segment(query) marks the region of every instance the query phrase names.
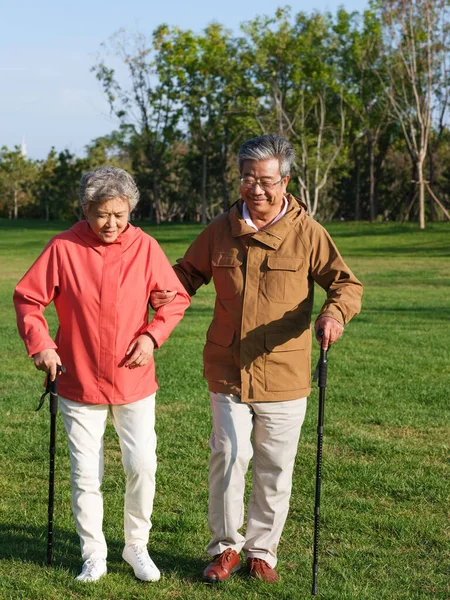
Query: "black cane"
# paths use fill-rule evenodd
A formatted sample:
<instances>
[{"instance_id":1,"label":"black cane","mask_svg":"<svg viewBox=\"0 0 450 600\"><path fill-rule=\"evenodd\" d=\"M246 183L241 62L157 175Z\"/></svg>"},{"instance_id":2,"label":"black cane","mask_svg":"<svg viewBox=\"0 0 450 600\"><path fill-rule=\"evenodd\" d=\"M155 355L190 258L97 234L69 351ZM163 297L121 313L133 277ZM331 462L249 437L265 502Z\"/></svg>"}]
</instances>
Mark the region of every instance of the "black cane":
<instances>
[{"instance_id":1,"label":"black cane","mask_svg":"<svg viewBox=\"0 0 450 600\"><path fill-rule=\"evenodd\" d=\"M53 519L54 497L55 453L56 455L56 419L58 407L58 395L57 391L58 383L58 375L66 370L58 364L56 376L54 381L50 381L50 376L47 380L46 390L40 399L39 405L36 410L40 410L44 402L46 396L49 395L50 423L50 442L49 451L50 455L49 470L48 516L47 556L47 565L52 566L53 550Z\"/></svg>"},{"instance_id":2,"label":"black cane","mask_svg":"<svg viewBox=\"0 0 450 600\"><path fill-rule=\"evenodd\" d=\"M316 477L315 502L314 515L314 540L313 563L312 595L317 595L318 591L317 583L318 569L318 551L320 520L321 479L322 465L322 457L324 418L325 398L325 392L327 376L327 350L324 350L321 343L320 356L315 375L314 380L318 379L319 394L318 415L317 440ZM323 338L324 331L320 328L317 333L319 337Z\"/></svg>"}]
</instances>

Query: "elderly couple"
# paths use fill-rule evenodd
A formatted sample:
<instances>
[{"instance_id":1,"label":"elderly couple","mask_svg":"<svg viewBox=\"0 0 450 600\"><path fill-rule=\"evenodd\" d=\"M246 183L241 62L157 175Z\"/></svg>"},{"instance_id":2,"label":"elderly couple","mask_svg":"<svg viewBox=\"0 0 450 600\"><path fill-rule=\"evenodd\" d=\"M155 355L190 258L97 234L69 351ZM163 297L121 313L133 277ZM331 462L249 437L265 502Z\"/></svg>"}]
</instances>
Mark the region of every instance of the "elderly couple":
<instances>
[{"instance_id":1,"label":"elderly couple","mask_svg":"<svg viewBox=\"0 0 450 600\"><path fill-rule=\"evenodd\" d=\"M81 205L86 219L53 238L17 286L14 295L19 332L37 369L44 370L53 381L59 364L67 367L59 382L60 406L70 449L73 511L84 563L78 581L93 582L106 574L107 545L102 530L103 437L109 413L119 438L126 481L124 516L125 545L122 556L142 581L158 581L160 572L147 551L155 486L156 457L155 414L156 379L153 353L169 336L200 286L214 280L216 298L213 319L207 333L204 354L204 375L209 385L212 416L211 453L209 469L209 521L212 537L207 549L212 558L202 574L206 582L222 581L241 568L241 550L251 576L269 582L277 581L277 549L288 512L294 462L310 389L311 321L314 281L326 291L326 298L314 327L325 332L319 341L326 347L341 337L344 326L360 309L362 287L340 255L326 231L306 213L306 207L286 191L295 150L283 137L266 134L244 142L237 157L241 176L240 199L204 229L172 269L157 241L128 222L140 196L132 177L120 168L102 167L86 173L81 179ZM244 522L244 477L252 458L253 487L248 507L246 533L240 532ZM43 313L46 306L54 301L60 325L54 341L51 337ZM149 298L156 311L150 323L148 317Z\"/></svg>"}]
</instances>

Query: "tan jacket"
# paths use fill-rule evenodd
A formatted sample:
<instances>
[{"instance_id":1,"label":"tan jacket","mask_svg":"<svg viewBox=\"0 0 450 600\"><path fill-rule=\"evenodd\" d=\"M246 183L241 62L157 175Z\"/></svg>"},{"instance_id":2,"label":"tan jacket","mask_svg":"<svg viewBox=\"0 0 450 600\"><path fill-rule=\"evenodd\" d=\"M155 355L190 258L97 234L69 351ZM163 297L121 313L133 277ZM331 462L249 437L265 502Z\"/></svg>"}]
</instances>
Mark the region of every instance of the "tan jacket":
<instances>
[{"instance_id":1,"label":"tan jacket","mask_svg":"<svg viewBox=\"0 0 450 600\"><path fill-rule=\"evenodd\" d=\"M327 298L319 314L333 317L344 325L360 311L362 286L344 262L326 230L306 214L305 206L288 194L289 207L284 217L264 230L256 231L246 224L242 217L242 200L232 206L229 211L215 218L197 237L174 269L189 294L193 296L198 288L213 279L216 291L215 309L204 349L204 375L212 392L240 394L243 402L270 401L283 401L307 396L310 391L311 353L311 320L314 281L327 291Z\"/></svg>"}]
</instances>

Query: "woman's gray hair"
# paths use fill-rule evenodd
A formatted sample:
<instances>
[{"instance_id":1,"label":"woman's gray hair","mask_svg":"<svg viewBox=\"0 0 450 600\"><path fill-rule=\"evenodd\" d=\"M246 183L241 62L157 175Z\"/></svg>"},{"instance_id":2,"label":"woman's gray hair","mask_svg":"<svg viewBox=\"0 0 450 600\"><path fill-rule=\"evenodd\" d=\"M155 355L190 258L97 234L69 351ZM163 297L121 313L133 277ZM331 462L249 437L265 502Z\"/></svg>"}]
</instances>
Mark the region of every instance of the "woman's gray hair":
<instances>
[{"instance_id":1,"label":"woman's gray hair","mask_svg":"<svg viewBox=\"0 0 450 600\"><path fill-rule=\"evenodd\" d=\"M238 153L238 163L239 171L242 172L242 167L245 160L261 161L276 158L279 162L280 172L281 178L290 175L292 165L295 159L295 151L291 144L283 137L275 134L265 134L248 140L242 144Z\"/></svg>"},{"instance_id":2,"label":"woman's gray hair","mask_svg":"<svg viewBox=\"0 0 450 600\"><path fill-rule=\"evenodd\" d=\"M102 166L86 173L82 176L80 184L80 205L83 206L93 203L101 203L116 198L121 198L128 201L130 212L134 210L139 200L139 191L131 175L121 168L110 166Z\"/></svg>"}]
</instances>

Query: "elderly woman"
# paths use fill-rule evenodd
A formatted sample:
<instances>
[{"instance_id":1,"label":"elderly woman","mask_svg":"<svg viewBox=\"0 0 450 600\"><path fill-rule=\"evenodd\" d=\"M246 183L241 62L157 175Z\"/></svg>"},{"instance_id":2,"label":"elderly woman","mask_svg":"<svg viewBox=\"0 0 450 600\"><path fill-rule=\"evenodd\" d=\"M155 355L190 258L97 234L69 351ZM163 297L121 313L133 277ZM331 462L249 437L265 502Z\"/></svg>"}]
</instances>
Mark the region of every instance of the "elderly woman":
<instances>
[{"instance_id":1,"label":"elderly woman","mask_svg":"<svg viewBox=\"0 0 450 600\"><path fill-rule=\"evenodd\" d=\"M161 574L147 552L155 485L156 457L156 437L154 428L156 380L153 350L160 347L180 320L189 303L189 298L156 240L127 222L138 201L139 194L132 177L122 169L106 166L87 172L81 179L81 206L86 219L53 238L17 286L14 295L19 332L37 369L45 371L51 379L55 378L58 365L65 365L66 371L59 379L60 407L68 437L71 461L72 505L84 563L77 581L94 582L106 573L107 546L102 530L103 504L100 490L103 472L103 439L108 413L119 437L126 480L124 515L125 545L122 558L132 566L137 578L147 581L157 581ZM174 301L157 310L150 324L148 318L148 300L152 289L176 289L178 293ZM51 338L43 314L45 307L53 300L60 322L55 341Z\"/></svg>"}]
</instances>

